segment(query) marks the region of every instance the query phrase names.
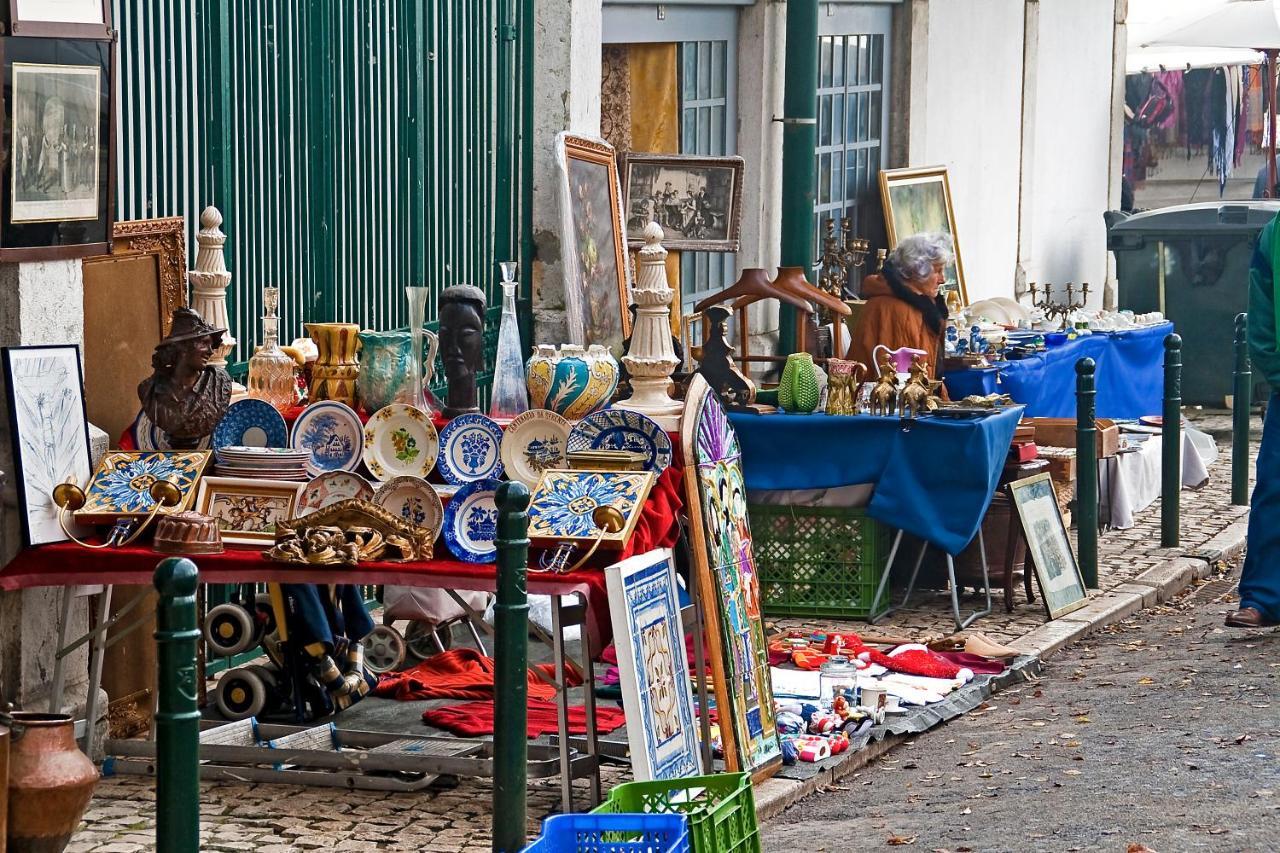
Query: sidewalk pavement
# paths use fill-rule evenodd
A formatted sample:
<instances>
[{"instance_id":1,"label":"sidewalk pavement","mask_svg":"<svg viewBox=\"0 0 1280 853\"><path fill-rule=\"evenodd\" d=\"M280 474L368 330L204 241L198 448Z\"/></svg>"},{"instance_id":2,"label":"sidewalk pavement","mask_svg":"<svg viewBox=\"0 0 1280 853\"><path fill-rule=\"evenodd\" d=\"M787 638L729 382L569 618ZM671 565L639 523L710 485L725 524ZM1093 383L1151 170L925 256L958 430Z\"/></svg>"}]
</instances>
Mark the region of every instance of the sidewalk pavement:
<instances>
[{"instance_id":1,"label":"sidewalk pavement","mask_svg":"<svg viewBox=\"0 0 1280 853\"><path fill-rule=\"evenodd\" d=\"M462 778L454 788L403 794L259 784L203 783L201 790L201 850L283 853L321 849L408 851L489 851L492 789L488 781ZM1189 418L1219 437L1219 460L1210 468L1211 480L1202 490L1181 493L1181 548L1160 549L1160 502L1136 515L1134 529L1103 533L1099 545L1099 588L1086 607L1048 624L1040 603L1026 604L1020 584L1016 589L1014 611L1006 614L1000 594L993 597L993 612L971 628L1030 654L1047 657L1067 643L1169 599L1192 584L1200 583L1243 551L1248 508L1230 506L1230 430L1222 437L1222 413L1188 413ZM68 853L137 853L154 848L154 782L146 777L115 777L102 780L80 830L67 848ZM821 787L852 774L907 738L890 736L855 753L847 753L822 764L791 768L756 787L757 808L762 822ZM914 636L944 636L952 632L949 597L917 594L918 603L872 627L862 623L827 620L777 620L780 627L817 625L846 631ZM528 802L529 838L537 837L542 818L559 810L558 778L531 781ZM605 790L630 778L628 769L606 764L604 771ZM586 780L575 783L578 802L586 802ZM980 601L971 594L961 599L962 612Z\"/></svg>"}]
</instances>

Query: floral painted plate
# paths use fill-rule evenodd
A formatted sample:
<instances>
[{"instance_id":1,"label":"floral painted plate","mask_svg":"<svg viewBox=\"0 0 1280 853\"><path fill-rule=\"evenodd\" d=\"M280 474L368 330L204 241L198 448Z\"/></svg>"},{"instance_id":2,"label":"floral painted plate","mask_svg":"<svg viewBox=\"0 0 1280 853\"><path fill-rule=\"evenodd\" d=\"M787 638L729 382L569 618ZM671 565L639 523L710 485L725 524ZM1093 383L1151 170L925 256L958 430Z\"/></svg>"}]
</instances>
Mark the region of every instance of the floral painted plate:
<instances>
[{"instance_id":1,"label":"floral painted plate","mask_svg":"<svg viewBox=\"0 0 1280 853\"><path fill-rule=\"evenodd\" d=\"M370 484L357 474L345 471L327 472L312 480L304 487L299 500L297 510L299 517L309 514L337 502L348 499L373 500L374 490Z\"/></svg>"},{"instance_id":2,"label":"floral painted plate","mask_svg":"<svg viewBox=\"0 0 1280 853\"><path fill-rule=\"evenodd\" d=\"M232 403L213 431L213 446L215 450L230 446L242 446L279 448L287 446L289 437L288 427L282 415L270 404L258 399L246 398Z\"/></svg>"},{"instance_id":3,"label":"floral painted plate","mask_svg":"<svg viewBox=\"0 0 1280 853\"><path fill-rule=\"evenodd\" d=\"M501 458L508 477L533 488L545 470L566 467L566 450L568 437L572 427L568 420L549 410L537 409L528 411L514 418L506 428L500 450Z\"/></svg>"},{"instance_id":4,"label":"floral painted plate","mask_svg":"<svg viewBox=\"0 0 1280 853\"><path fill-rule=\"evenodd\" d=\"M439 444L437 432L429 417L421 410L407 404L393 403L377 411L365 426L363 459L369 471L377 481L387 481L400 476L426 477L435 466Z\"/></svg>"},{"instance_id":5,"label":"floral painted plate","mask_svg":"<svg viewBox=\"0 0 1280 853\"><path fill-rule=\"evenodd\" d=\"M400 518L416 526L429 529L433 540L439 535L443 514L442 502L434 489L420 477L399 476L381 485L374 495L373 502Z\"/></svg>"},{"instance_id":6,"label":"floral painted plate","mask_svg":"<svg viewBox=\"0 0 1280 853\"><path fill-rule=\"evenodd\" d=\"M459 485L484 479L500 479L504 470L500 452L502 431L498 424L486 416L474 413L456 417L445 426L440 434L440 446L437 464L441 475L450 484Z\"/></svg>"},{"instance_id":7,"label":"floral painted plate","mask_svg":"<svg viewBox=\"0 0 1280 853\"><path fill-rule=\"evenodd\" d=\"M495 479L485 479L470 483L460 488L450 501L444 512L443 536L449 549L459 560L475 563L488 563L496 561L496 528L498 511L496 507L496 491L501 483Z\"/></svg>"},{"instance_id":8,"label":"floral painted plate","mask_svg":"<svg viewBox=\"0 0 1280 853\"><path fill-rule=\"evenodd\" d=\"M338 470L354 471L361 460L363 448L363 428L358 416L349 406L337 401L321 401L308 406L294 423L290 436L290 447L309 452L310 456L306 464L307 473L314 477L327 471Z\"/></svg>"},{"instance_id":9,"label":"floral painted plate","mask_svg":"<svg viewBox=\"0 0 1280 853\"><path fill-rule=\"evenodd\" d=\"M640 413L622 409L606 409L586 416L578 423L568 437L567 452L586 450L623 450L643 453L647 459L644 469L660 473L670 465L672 456L672 446L669 435L655 421Z\"/></svg>"}]
</instances>

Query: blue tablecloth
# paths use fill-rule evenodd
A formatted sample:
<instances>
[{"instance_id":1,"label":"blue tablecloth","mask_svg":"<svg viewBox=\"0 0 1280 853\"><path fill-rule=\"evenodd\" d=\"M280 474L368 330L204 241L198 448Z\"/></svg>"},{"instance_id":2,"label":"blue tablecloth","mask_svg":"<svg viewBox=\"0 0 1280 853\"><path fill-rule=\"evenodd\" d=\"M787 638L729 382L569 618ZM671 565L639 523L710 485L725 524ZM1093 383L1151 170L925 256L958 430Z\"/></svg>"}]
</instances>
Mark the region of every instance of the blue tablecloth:
<instances>
[{"instance_id":1,"label":"blue tablecloth","mask_svg":"<svg viewBox=\"0 0 1280 853\"><path fill-rule=\"evenodd\" d=\"M897 417L805 415L729 415L742 448L745 485L751 490L830 488L863 483L876 484L867 514L878 521L921 537L950 554L958 554L973 539L993 496L1022 408L1017 406L995 415L970 421L925 417L905 425Z\"/></svg>"},{"instance_id":2,"label":"blue tablecloth","mask_svg":"<svg viewBox=\"0 0 1280 853\"><path fill-rule=\"evenodd\" d=\"M1099 418L1131 419L1162 412L1164 338L1174 330L1171 322L1152 327L1113 333L1096 333L1073 340L1030 358L1005 362L994 368L956 371L945 373L945 384L952 399L996 393L1009 394L1014 401L1026 405L1026 415L1033 417L1075 417L1075 362L1082 357L1092 357L1096 363L1096 413Z\"/></svg>"}]
</instances>

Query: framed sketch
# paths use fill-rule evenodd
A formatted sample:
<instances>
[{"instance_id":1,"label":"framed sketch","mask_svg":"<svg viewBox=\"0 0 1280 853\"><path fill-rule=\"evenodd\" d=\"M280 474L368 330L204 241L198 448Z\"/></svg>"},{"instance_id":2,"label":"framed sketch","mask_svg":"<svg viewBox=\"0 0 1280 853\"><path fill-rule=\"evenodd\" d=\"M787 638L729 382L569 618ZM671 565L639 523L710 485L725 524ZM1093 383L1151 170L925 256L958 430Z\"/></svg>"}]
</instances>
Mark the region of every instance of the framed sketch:
<instances>
[{"instance_id":1,"label":"framed sketch","mask_svg":"<svg viewBox=\"0 0 1280 853\"><path fill-rule=\"evenodd\" d=\"M110 0L7 0L9 15L9 32L15 36L28 36L107 39L112 37Z\"/></svg>"},{"instance_id":2,"label":"framed sketch","mask_svg":"<svg viewBox=\"0 0 1280 853\"><path fill-rule=\"evenodd\" d=\"M617 648L619 673L634 778L639 782L699 775L701 766L690 670L686 652L673 556L670 549L657 549L622 561L605 569L611 616Z\"/></svg>"},{"instance_id":3,"label":"framed sketch","mask_svg":"<svg viewBox=\"0 0 1280 853\"><path fill-rule=\"evenodd\" d=\"M741 201L744 161L741 157L707 157L686 155L625 154L622 163L628 245L633 249L643 246L643 230L649 222L656 221L664 230L663 246L668 249L727 252L738 252L741 220Z\"/></svg>"},{"instance_id":4,"label":"framed sketch","mask_svg":"<svg viewBox=\"0 0 1280 853\"><path fill-rule=\"evenodd\" d=\"M300 495L305 486L303 482L217 477L203 477L199 484L194 507L196 511L214 518L218 523L224 543L268 547L274 545L277 524L295 517Z\"/></svg>"},{"instance_id":5,"label":"framed sketch","mask_svg":"<svg viewBox=\"0 0 1280 853\"><path fill-rule=\"evenodd\" d=\"M79 351L76 345L8 347L3 350L5 383L7 391L17 491L24 544L28 546L67 540L58 520L58 507L51 501L54 487L69 480L82 487L88 484L92 471Z\"/></svg>"},{"instance_id":6,"label":"framed sketch","mask_svg":"<svg viewBox=\"0 0 1280 853\"><path fill-rule=\"evenodd\" d=\"M756 780L771 775L781 766L781 749L776 726L768 652L764 634L758 573L754 561L738 439L715 393L700 374L695 374L687 393L681 429L687 509L689 516L694 590L703 603L710 664L727 771L748 771Z\"/></svg>"},{"instance_id":7,"label":"framed sketch","mask_svg":"<svg viewBox=\"0 0 1280 853\"><path fill-rule=\"evenodd\" d=\"M3 149L7 154L3 166L0 212L0 261L80 258L109 252L113 213L113 111L114 47L112 42L45 38L0 38L0 67L3 73Z\"/></svg>"},{"instance_id":8,"label":"framed sketch","mask_svg":"<svg viewBox=\"0 0 1280 853\"><path fill-rule=\"evenodd\" d=\"M1044 473L1010 483L1007 490L1015 506L1027 544L1028 557L1033 561L1045 608L1050 619L1055 619L1085 605L1087 596L1082 577L1060 511L1050 474Z\"/></svg>"},{"instance_id":9,"label":"framed sketch","mask_svg":"<svg viewBox=\"0 0 1280 853\"><path fill-rule=\"evenodd\" d=\"M563 132L557 136L557 156L561 171L561 243L569 342L581 345L599 344L606 347L618 358L623 355L623 340L630 335L630 266L624 238L621 195L614 148L602 140Z\"/></svg>"},{"instance_id":10,"label":"framed sketch","mask_svg":"<svg viewBox=\"0 0 1280 853\"><path fill-rule=\"evenodd\" d=\"M923 233L940 232L948 234L953 240L956 261L945 270L946 280L942 287L943 296L955 291L964 306L969 304L947 170L944 165L920 168L881 170L879 176L881 195L889 244L894 247L905 237Z\"/></svg>"}]
</instances>

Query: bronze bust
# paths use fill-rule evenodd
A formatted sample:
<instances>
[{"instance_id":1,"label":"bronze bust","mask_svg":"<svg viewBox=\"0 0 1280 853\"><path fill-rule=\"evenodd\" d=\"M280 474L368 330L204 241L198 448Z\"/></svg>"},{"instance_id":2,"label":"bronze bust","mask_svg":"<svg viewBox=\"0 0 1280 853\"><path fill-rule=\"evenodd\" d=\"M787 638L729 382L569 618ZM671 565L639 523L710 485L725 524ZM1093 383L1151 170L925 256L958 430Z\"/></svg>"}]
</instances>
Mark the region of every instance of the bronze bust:
<instances>
[{"instance_id":1,"label":"bronze bust","mask_svg":"<svg viewBox=\"0 0 1280 853\"><path fill-rule=\"evenodd\" d=\"M174 311L171 331L156 347L152 358L153 374L137 387L143 411L166 434L173 449L194 449L212 432L226 412L230 401L231 379L221 367L208 366L208 361L220 345L225 331L207 324L193 309L182 307Z\"/></svg>"},{"instance_id":2,"label":"bronze bust","mask_svg":"<svg viewBox=\"0 0 1280 853\"><path fill-rule=\"evenodd\" d=\"M486 299L483 291L473 285L456 285L444 289L439 299L439 346L447 383L447 392L443 414L450 419L463 414L478 412L477 376L483 367Z\"/></svg>"}]
</instances>

